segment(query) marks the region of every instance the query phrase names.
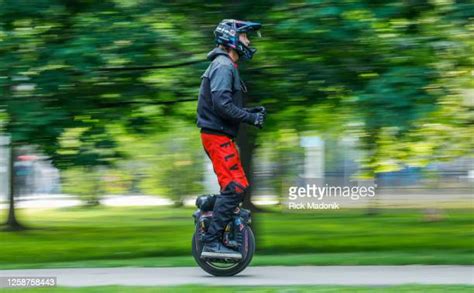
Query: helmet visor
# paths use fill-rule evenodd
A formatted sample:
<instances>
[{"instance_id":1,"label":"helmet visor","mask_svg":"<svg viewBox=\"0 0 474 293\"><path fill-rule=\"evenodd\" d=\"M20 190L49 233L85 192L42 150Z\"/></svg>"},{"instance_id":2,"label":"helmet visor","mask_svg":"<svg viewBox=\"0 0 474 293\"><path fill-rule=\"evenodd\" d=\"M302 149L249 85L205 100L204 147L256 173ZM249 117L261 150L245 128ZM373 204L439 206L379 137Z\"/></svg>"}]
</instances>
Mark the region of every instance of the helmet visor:
<instances>
[{"instance_id":1,"label":"helmet visor","mask_svg":"<svg viewBox=\"0 0 474 293\"><path fill-rule=\"evenodd\" d=\"M262 26L260 23L244 21L240 21L236 20L235 23L237 30L240 33L245 33L258 32Z\"/></svg>"}]
</instances>

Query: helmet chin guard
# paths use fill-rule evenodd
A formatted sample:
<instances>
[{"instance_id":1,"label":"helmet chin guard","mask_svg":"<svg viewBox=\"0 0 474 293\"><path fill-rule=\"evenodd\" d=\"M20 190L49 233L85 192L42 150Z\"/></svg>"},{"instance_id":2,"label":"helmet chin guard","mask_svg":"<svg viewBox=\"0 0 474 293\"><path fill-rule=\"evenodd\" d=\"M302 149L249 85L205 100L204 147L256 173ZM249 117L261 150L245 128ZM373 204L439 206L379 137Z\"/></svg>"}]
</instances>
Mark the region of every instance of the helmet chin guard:
<instances>
[{"instance_id":1,"label":"helmet chin guard","mask_svg":"<svg viewBox=\"0 0 474 293\"><path fill-rule=\"evenodd\" d=\"M263 26L259 23L247 21L243 21L231 19L223 19L219 24L214 31L215 39L217 45L222 45L229 48L235 49L241 58L245 60L250 60L253 56L257 50L254 48L247 46L239 40L240 33L247 33L256 32L258 36L261 36L259 29Z\"/></svg>"},{"instance_id":2,"label":"helmet chin guard","mask_svg":"<svg viewBox=\"0 0 474 293\"><path fill-rule=\"evenodd\" d=\"M244 60L248 60L252 59L253 55L256 53L257 49L255 48L249 47L239 41L238 49L236 50L238 53L240 58L243 58Z\"/></svg>"}]
</instances>

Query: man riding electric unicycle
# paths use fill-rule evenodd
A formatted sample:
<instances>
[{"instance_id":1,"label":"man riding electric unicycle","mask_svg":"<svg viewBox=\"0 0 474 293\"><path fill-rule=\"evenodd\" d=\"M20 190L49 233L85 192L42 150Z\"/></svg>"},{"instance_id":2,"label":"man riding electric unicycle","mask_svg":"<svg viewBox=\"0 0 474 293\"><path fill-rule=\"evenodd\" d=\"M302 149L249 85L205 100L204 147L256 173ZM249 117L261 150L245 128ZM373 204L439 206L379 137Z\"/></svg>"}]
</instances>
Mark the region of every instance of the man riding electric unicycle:
<instances>
[{"instance_id":1,"label":"man riding electric unicycle","mask_svg":"<svg viewBox=\"0 0 474 293\"><path fill-rule=\"evenodd\" d=\"M214 31L216 46L207 56L211 63L201 77L202 78L197 109L197 125L201 130L201 139L205 151L212 162L220 187L220 194L201 196L196 202L199 209L195 214L196 232L193 239L193 255L200 266L209 273L216 275L233 275L244 269L250 261L255 249L255 240L249 227L250 221L250 212L239 207L245 192L250 187L242 167L239 154L235 142L240 123L246 123L262 129L266 114L265 107L243 108L243 94L246 90L244 83L240 80L237 62L243 60L250 60L257 49L249 47L249 34L254 32L258 34L262 24L253 22L226 19L221 21Z\"/></svg>"}]
</instances>

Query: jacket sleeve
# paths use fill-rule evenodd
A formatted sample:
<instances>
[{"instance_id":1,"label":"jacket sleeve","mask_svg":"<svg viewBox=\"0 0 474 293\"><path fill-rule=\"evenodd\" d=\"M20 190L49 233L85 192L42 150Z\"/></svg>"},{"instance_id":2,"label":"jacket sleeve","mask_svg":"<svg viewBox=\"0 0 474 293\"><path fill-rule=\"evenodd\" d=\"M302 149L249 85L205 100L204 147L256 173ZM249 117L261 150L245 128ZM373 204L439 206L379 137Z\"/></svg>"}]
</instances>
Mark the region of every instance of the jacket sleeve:
<instances>
[{"instance_id":1,"label":"jacket sleeve","mask_svg":"<svg viewBox=\"0 0 474 293\"><path fill-rule=\"evenodd\" d=\"M233 70L231 66L224 65L220 65L213 70L209 76L212 102L215 110L222 118L229 120L248 123L249 124L254 124L255 120L255 114L248 112L234 104L232 98Z\"/></svg>"}]
</instances>

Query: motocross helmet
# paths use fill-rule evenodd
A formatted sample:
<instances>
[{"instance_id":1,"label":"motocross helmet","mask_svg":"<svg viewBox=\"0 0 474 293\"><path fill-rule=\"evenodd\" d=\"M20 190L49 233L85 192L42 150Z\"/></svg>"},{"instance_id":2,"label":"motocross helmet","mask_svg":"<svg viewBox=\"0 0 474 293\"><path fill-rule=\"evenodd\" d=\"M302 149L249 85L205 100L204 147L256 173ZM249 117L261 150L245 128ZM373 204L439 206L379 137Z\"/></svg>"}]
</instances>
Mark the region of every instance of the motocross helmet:
<instances>
[{"instance_id":1,"label":"motocross helmet","mask_svg":"<svg viewBox=\"0 0 474 293\"><path fill-rule=\"evenodd\" d=\"M235 49L241 58L248 60L251 59L257 50L255 48L249 47L242 43L239 39L239 35L242 33L250 33L254 32L260 37L261 35L259 31L262 25L259 23L247 21L243 21L231 19L223 19L219 24L214 31L215 39L217 45L222 45L226 47Z\"/></svg>"}]
</instances>

